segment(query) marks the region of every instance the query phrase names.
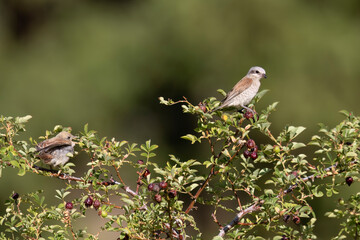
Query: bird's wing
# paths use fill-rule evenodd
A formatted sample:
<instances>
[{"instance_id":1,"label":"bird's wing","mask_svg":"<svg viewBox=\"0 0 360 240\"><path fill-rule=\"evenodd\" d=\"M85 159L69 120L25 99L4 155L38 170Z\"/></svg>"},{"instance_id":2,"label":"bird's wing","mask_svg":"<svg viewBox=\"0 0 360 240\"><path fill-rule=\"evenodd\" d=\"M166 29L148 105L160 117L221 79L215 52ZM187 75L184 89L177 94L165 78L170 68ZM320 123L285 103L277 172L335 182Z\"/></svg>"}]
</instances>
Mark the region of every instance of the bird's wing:
<instances>
[{"instance_id":1,"label":"bird's wing","mask_svg":"<svg viewBox=\"0 0 360 240\"><path fill-rule=\"evenodd\" d=\"M40 143L36 146L36 150L39 151L48 151L54 148L65 146L70 146L72 145L72 141L67 139L56 138L53 138L46 140Z\"/></svg>"},{"instance_id":2,"label":"bird's wing","mask_svg":"<svg viewBox=\"0 0 360 240\"><path fill-rule=\"evenodd\" d=\"M54 157L52 154L43 152L40 152L38 156L38 157L44 161L46 163L50 162Z\"/></svg>"},{"instance_id":3,"label":"bird's wing","mask_svg":"<svg viewBox=\"0 0 360 240\"><path fill-rule=\"evenodd\" d=\"M237 96L245 90L250 87L253 81L252 79L246 76L245 76L238 82L226 96L222 101L222 105L225 105L235 97Z\"/></svg>"}]
</instances>

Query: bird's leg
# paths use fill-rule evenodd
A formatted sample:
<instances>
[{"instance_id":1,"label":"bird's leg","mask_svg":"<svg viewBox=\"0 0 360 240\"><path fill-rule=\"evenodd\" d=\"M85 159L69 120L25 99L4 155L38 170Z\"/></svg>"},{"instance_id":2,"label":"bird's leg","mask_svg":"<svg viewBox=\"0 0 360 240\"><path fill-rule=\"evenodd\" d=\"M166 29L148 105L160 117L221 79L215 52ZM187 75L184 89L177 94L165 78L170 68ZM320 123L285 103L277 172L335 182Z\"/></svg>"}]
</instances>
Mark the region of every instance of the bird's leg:
<instances>
[{"instance_id":1,"label":"bird's leg","mask_svg":"<svg viewBox=\"0 0 360 240\"><path fill-rule=\"evenodd\" d=\"M252 112L255 116L256 113L250 108L242 105L242 107L248 111Z\"/></svg>"},{"instance_id":2,"label":"bird's leg","mask_svg":"<svg viewBox=\"0 0 360 240\"><path fill-rule=\"evenodd\" d=\"M46 172L57 173L58 171L51 169L49 169L37 166L38 165L33 165L34 168L38 170L45 171Z\"/></svg>"}]
</instances>

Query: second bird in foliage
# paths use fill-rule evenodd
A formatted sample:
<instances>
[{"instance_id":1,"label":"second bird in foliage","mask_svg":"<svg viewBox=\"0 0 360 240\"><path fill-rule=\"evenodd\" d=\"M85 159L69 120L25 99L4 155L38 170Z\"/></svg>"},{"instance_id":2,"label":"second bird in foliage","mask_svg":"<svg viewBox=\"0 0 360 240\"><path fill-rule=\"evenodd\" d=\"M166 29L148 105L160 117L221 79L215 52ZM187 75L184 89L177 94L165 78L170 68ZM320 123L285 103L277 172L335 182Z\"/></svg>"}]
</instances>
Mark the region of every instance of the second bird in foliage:
<instances>
[{"instance_id":1,"label":"second bird in foliage","mask_svg":"<svg viewBox=\"0 0 360 240\"><path fill-rule=\"evenodd\" d=\"M69 161L68 153L74 153L74 147L75 143L72 141L74 137L71 133L63 131L54 137L39 143L36 147L38 154L39 158L43 160L47 164L52 166L63 165Z\"/></svg>"},{"instance_id":2,"label":"second bird in foliage","mask_svg":"<svg viewBox=\"0 0 360 240\"><path fill-rule=\"evenodd\" d=\"M233 87L231 91L227 93L226 97L221 101L221 105L217 107L212 111L214 111L225 108L231 107L240 108L240 109L244 108L249 111L255 114L253 110L247 107L246 107L256 95L259 89L260 85L260 79L267 77L264 69L255 65L254 67L251 67L246 76L245 76Z\"/></svg>"}]
</instances>

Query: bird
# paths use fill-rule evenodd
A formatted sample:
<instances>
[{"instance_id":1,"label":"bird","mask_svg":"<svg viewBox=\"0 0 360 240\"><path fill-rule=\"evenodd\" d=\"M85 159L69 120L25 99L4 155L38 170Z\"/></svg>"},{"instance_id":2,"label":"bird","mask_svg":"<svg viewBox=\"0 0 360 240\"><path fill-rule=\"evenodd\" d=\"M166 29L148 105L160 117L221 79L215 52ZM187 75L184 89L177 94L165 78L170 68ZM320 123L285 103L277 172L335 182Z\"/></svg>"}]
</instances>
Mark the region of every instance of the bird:
<instances>
[{"instance_id":1,"label":"bird","mask_svg":"<svg viewBox=\"0 0 360 240\"><path fill-rule=\"evenodd\" d=\"M38 157L44 161L47 164L55 167L59 165L63 165L69 161L68 153L74 153L74 148L75 144L72 140L76 137L70 133L65 131L62 131L54 137L46 140L36 145L36 150L38 153Z\"/></svg>"},{"instance_id":2,"label":"bird","mask_svg":"<svg viewBox=\"0 0 360 240\"><path fill-rule=\"evenodd\" d=\"M245 76L233 87L231 91L227 93L226 97L221 101L220 106L216 107L213 111L225 108L232 107L244 109L251 112L255 114L251 108L246 107L256 95L259 89L260 85L260 79L267 78L266 71L262 67L256 66L251 67L246 76Z\"/></svg>"}]
</instances>

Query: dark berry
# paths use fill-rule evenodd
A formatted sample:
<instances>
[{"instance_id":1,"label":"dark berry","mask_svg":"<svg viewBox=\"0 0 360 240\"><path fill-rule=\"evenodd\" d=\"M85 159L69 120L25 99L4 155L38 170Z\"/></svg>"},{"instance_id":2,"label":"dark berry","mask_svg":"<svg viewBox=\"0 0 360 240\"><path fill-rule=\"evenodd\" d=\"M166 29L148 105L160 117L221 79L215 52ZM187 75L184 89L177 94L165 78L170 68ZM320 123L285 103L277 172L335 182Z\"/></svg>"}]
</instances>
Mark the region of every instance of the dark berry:
<instances>
[{"instance_id":1,"label":"dark berry","mask_svg":"<svg viewBox=\"0 0 360 240\"><path fill-rule=\"evenodd\" d=\"M253 160L257 159L258 156L257 152L252 152L250 155L250 156Z\"/></svg>"},{"instance_id":2,"label":"dark berry","mask_svg":"<svg viewBox=\"0 0 360 240\"><path fill-rule=\"evenodd\" d=\"M353 182L353 178L351 177L347 177L346 179L346 183L348 184L349 187Z\"/></svg>"},{"instance_id":3,"label":"dark berry","mask_svg":"<svg viewBox=\"0 0 360 240\"><path fill-rule=\"evenodd\" d=\"M289 239L286 235L282 235L282 236L281 240L289 240Z\"/></svg>"},{"instance_id":4,"label":"dark berry","mask_svg":"<svg viewBox=\"0 0 360 240\"><path fill-rule=\"evenodd\" d=\"M154 200L159 203L161 202L162 198L160 194L156 194L154 197Z\"/></svg>"},{"instance_id":5,"label":"dark berry","mask_svg":"<svg viewBox=\"0 0 360 240\"><path fill-rule=\"evenodd\" d=\"M295 224L299 224L300 222L300 217L296 216L293 216L292 220Z\"/></svg>"},{"instance_id":6,"label":"dark berry","mask_svg":"<svg viewBox=\"0 0 360 240\"><path fill-rule=\"evenodd\" d=\"M159 192L160 190L160 188L159 183L154 183L153 191L155 192Z\"/></svg>"},{"instance_id":7,"label":"dark berry","mask_svg":"<svg viewBox=\"0 0 360 240\"><path fill-rule=\"evenodd\" d=\"M251 149L252 152L258 152L258 146L256 145L255 144L254 148Z\"/></svg>"},{"instance_id":8,"label":"dark berry","mask_svg":"<svg viewBox=\"0 0 360 240\"><path fill-rule=\"evenodd\" d=\"M148 190L151 191L153 191L154 187L154 183L150 183L148 186Z\"/></svg>"},{"instance_id":9,"label":"dark berry","mask_svg":"<svg viewBox=\"0 0 360 240\"><path fill-rule=\"evenodd\" d=\"M93 198L91 196L87 196L89 197L85 199L84 203L86 207L90 207L93 203Z\"/></svg>"},{"instance_id":10,"label":"dark berry","mask_svg":"<svg viewBox=\"0 0 360 240\"><path fill-rule=\"evenodd\" d=\"M141 165L145 164L144 163L144 161L142 160L138 160L137 163Z\"/></svg>"},{"instance_id":11,"label":"dark berry","mask_svg":"<svg viewBox=\"0 0 360 240\"><path fill-rule=\"evenodd\" d=\"M168 186L167 182L163 182L165 181L161 182L160 181L160 185L159 183L161 189L166 189Z\"/></svg>"},{"instance_id":12,"label":"dark berry","mask_svg":"<svg viewBox=\"0 0 360 240\"><path fill-rule=\"evenodd\" d=\"M71 202L67 202L65 206L65 208L69 210L73 209L73 203Z\"/></svg>"},{"instance_id":13,"label":"dark berry","mask_svg":"<svg viewBox=\"0 0 360 240\"><path fill-rule=\"evenodd\" d=\"M256 145L254 140L250 139L247 141L247 145L248 149L251 149L255 147L255 145Z\"/></svg>"},{"instance_id":14,"label":"dark berry","mask_svg":"<svg viewBox=\"0 0 360 240\"><path fill-rule=\"evenodd\" d=\"M251 153L250 152L249 150L245 150L243 153L244 157L247 158L249 157Z\"/></svg>"},{"instance_id":15,"label":"dark berry","mask_svg":"<svg viewBox=\"0 0 360 240\"><path fill-rule=\"evenodd\" d=\"M93 206L96 211L99 207L100 207L101 203L97 198L93 203Z\"/></svg>"},{"instance_id":16,"label":"dark berry","mask_svg":"<svg viewBox=\"0 0 360 240\"><path fill-rule=\"evenodd\" d=\"M19 194L15 192L15 193L12 194L12 198L15 200L19 198Z\"/></svg>"},{"instance_id":17,"label":"dark berry","mask_svg":"<svg viewBox=\"0 0 360 240\"><path fill-rule=\"evenodd\" d=\"M287 214L283 216L283 221L287 223L288 223L290 219L290 215L287 215Z\"/></svg>"},{"instance_id":18,"label":"dark berry","mask_svg":"<svg viewBox=\"0 0 360 240\"><path fill-rule=\"evenodd\" d=\"M146 178L149 174L150 176L150 171L147 169L145 169L143 173L143 177L145 177Z\"/></svg>"},{"instance_id":19,"label":"dark berry","mask_svg":"<svg viewBox=\"0 0 360 240\"><path fill-rule=\"evenodd\" d=\"M250 119L254 117L253 113L251 111L247 111L244 115L244 116L246 119Z\"/></svg>"},{"instance_id":20,"label":"dark berry","mask_svg":"<svg viewBox=\"0 0 360 240\"><path fill-rule=\"evenodd\" d=\"M198 104L200 105L198 105L201 110L205 113L207 112L207 110L205 104L201 103Z\"/></svg>"},{"instance_id":21,"label":"dark berry","mask_svg":"<svg viewBox=\"0 0 360 240\"><path fill-rule=\"evenodd\" d=\"M168 192L168 196L171 198L175 198L177 194L176 190L173 189Z\"/></svg>"}]
</instances>

